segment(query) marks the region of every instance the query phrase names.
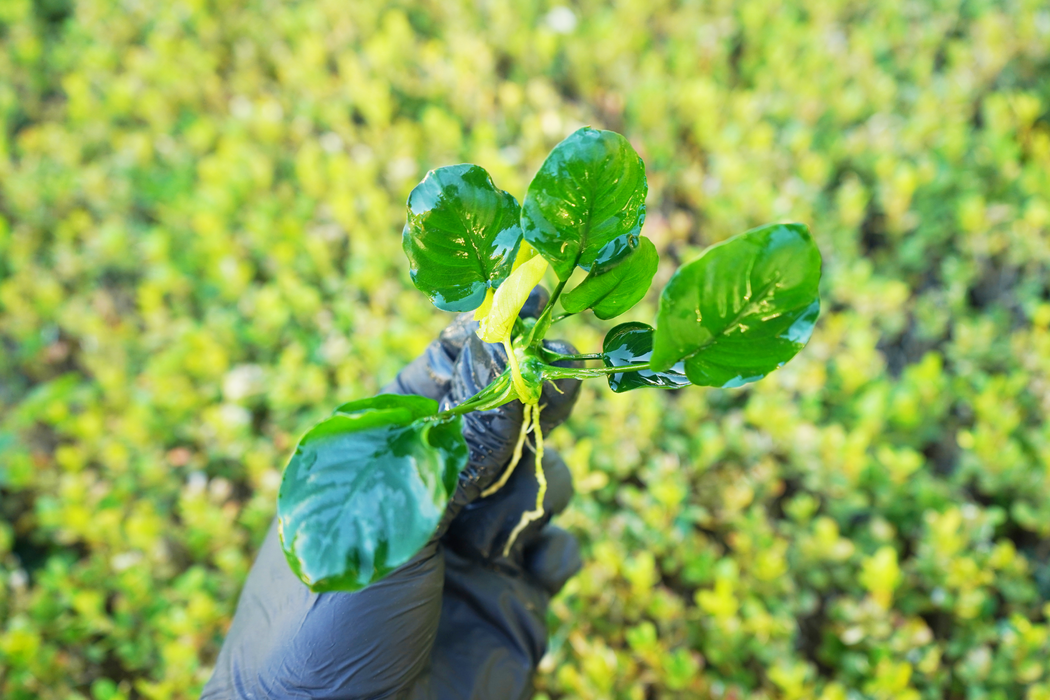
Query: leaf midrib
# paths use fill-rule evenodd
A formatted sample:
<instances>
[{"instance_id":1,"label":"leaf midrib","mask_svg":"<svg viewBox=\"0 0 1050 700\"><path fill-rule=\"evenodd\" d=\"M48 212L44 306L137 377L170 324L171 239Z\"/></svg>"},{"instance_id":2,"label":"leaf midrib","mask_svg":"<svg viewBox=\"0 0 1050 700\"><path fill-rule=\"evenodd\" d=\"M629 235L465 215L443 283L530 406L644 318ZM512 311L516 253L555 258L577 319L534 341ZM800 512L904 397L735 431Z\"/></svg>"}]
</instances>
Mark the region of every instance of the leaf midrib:
<instances>
[{"instance_id":1,"label":"leaf midrib","mask_svg":"<svg viewBox=\"0 0 1050 700\"><path fill-rule=\"evenodd\" d=\"M474 238L471 234L475 229L466 222L463 217L464 212L462 208L458 206L453 209L461 225L466 233L465 237L468 241L475 254L475 258L481 278L487 282L490 276L484 267L484 260L480 250ZM502 214L498 217L502 222Z\"/></svg>"},{"instance_id":2,"label":"leaf midrib","mask_svg":"<svg viewBox=\"0 0 1050 700\"><path fill-rule=\"evenodd\" d=\"M577 266L582 256L583 251L587 247L595 203L597 186L591 186L592 191L591 195L588 199L588 205L586 218L583 227L584 229L581 233L581 242L569 271L570 276ZM578 182L578 178L574 176L573 180Z\"/></svg>"}]
</instances>

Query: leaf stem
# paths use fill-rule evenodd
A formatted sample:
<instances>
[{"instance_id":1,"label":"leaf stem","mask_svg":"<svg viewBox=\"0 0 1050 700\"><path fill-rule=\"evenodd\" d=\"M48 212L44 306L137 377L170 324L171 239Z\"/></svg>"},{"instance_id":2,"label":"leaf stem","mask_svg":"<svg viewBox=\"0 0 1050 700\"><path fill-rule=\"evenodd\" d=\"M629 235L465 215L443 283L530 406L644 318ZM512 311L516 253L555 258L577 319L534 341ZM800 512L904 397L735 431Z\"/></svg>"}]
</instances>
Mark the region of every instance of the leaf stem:
<instances>
[{"instance_id":1,"label":"leaf stem","mask_svg":"<svg viewBox=\"0 0 1050 700\"><path fill-rule=\"evenodd\" d=\"M566 312L553 317L551 321L552 324L558 322L574 315L575 315L575 312Z\"/></svg>"},{"instance_id":2,"label":"leaf stem","mask_svg":"<svg viewBox=\"0 0 1050 700\"><path fill-rule=\"evenodd\" d=\"M513 345L509 333L503 341L503 344L508 356L508 362L511 369L513 384L520 398L524 401L529 392L521 373Z\"/></svg>"},{"instance_id":3,"label":"leaf stem","mask_svg":"<svg viewBox=\"0 0 1050 700\"><path fill-rule=\"evenodd\" d=\"M600 360L604 358L604 353L576 354L563 354L552 351L544 347L542 352L546 358L552 361L581 361Z\"/></svg>"},{"instance_id":4,"label":"leaf stem","mask_svg":"<svg viewBox=\"0 0 1050 700\"><path fill-rule=\"evenodd\" d=\"M554 306L569 279L559 280L545 307L530 331L526 346L531 346L536 342L542 339L547 330L552 323L551 318Z\"/></svg>"},{"instance_id":5,"label":"leaf stem","mask_svg":"<svg viewBox=\"0 0 1050 700\"><path fill-rule=\"evenodd\" d=\"M436 414L433 418L444 419L474 411L483 411L499 407L518 398L517 393L510 375L511 371L509 366L487 386L476 394L456 406Z\"/></svg>"},{"instance_id":6,"label":"leaf stem","mask_svg":"<svg viewBox=\"0 0 1050 700\"><path fill-rule=\"evenodd\" d=\"M543 375L545 380L569 378L581 379L586 378L595 378L617 373L650 370L649 362L624 366L595 368L565 368L550 366L543 367Z\"/></svg>"},{"instance_id":7,"label":"leaf stem","mask_svg":"<svg viewBox=\"0 0 1050 700\"><path fill-rule=\"evenodd\" d=\"M553 312L553 308L564 288L569 278L562 280L560 280L553 291L544 312Z\"/></svg>"}]
</instances>

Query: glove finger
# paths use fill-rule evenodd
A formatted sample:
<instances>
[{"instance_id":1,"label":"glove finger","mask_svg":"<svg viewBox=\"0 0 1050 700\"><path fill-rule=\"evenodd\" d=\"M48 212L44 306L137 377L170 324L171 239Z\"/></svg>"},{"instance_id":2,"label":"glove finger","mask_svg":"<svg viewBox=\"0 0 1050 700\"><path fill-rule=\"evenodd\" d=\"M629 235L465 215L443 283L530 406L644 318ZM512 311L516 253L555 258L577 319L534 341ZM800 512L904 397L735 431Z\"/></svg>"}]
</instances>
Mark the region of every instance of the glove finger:
<instances>
[{"instance_id":1,"label":"glove finger","mask_svg":"<svg viewBox=\"0 0 1050 700\"><path fill-rule=\"evenodd\" d=\"M543 286L537 285L533 289L519 313L519 317L524 318L538 318L547 304L549 299L549 294Z\"/></svg>"},{"instance_id":2,"label":"glove finger","mask_svg":"<svg viewBox=\"0 0 1050 700\"><path fill-rule=\"evenodd\" d=\"M524 568L551 596L557 594L568 580L582 568L579 543L575 536L555 525L547 525L539 534L524 552Z\"/></svg>"},{"instance_id":3,"label":"glove finger","mask_svg":"<svg viewBox=\"0 0 1050 700\"><path fill-rule=\"evenodd\" d=\"M542 464L547 483L543 516L530 523L516 535L510 551L506 552L506 546L522 519L523 514L534 510L539 487L534 468L534 454L530 448L525 451L505 485L491 496L468 503L451 523L443 541L449 548L476 561L489 561L504 560L505 564L517 568L522 565L524 551L537 536L552 516L565 509L574 492L570 470L555 450L545 450Z\"/></svg>"}]
</instances>

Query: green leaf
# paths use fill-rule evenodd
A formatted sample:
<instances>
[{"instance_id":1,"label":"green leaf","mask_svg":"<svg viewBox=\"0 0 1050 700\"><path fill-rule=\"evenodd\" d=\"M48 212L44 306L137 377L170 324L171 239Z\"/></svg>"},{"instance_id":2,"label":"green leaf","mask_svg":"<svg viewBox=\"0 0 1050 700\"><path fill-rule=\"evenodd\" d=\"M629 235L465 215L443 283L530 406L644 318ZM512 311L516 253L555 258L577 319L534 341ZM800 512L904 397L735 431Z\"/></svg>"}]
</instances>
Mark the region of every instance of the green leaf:
<instances>
[{"instance_id":1,"label":"green leaf","mask_svg":"<svg viewBox=\"0 0 1050 700\"><path fill-rule=\"evenodd\" d=\"M637 247L628 249L628 255L619 257L618 264L611 266L606 261L602 265L596 260L589 274L580 285L561 297L563 308L572 314L591 308L596 316L603 320L613 318L628 310L644 297L657 270L659 256L653 242L641 236ZM618 238L609 245L620 243Z\"/></svg>"},{"instance_id":2,"label":"green leaf","mask_svg":"<svg viewBox=\"0 0 1050 700\"><path fill-rule=\"evenodd\" d=\"M407 204L407 222L403 232L403 247L410 264L412 282L441 310L459 312L473 310L481 304L488 288L496 288L509 274L521 241L520 208L514 197L496 187L485 170L477 165L461 164L432 170L410 193Z\"/></svg>"},{"instance_id":3,"label":"green leaf","mask_svg":"<svg viewBox=\"0 0 1050 700\"><path fill-rule=\"evenodd\" d=\"M821 271L821 255L803 224L773 224L754 229L709 248L700 258L679 268L661 294L651 367L660 372L685 359L685 373L693 384L707 386L736 387L761 378L790 360L808 341L819 313L818 287Z\"/></svg>"},{"instance_id":4,"label":"green leaf","mask_svg":"<svg viewBox=\"0 0 1050 700\"><path fill-rule=\"evenodd\" d=\"M638 246L642 237L638 232L638 228L628 233L617 237L601 248L590 267L589 272L595 274L602 274L611 270L623 262Z\"/></svg>"},{"instance_id":5,"label":"green leaf","mask_svg":"<svg viewBox=\"0 0 1050 700\"><path fill-rule=\"evenodd\" d=\"M652 353L654 329L645 323L629 322L615 326L607 335L603 343L603 362L608 367L618 367L648 363ZM678 388L691 385L684 372L684 362L678 362L671 368L661 372L655 372L650 369L619 373L607 376L610 388L618 394L641 387Z\"/></svg>"},{"instance_id":6,"label":"green leaf","mask_svg":"<svg viewBox=\"0 0 1050 700\"><path fill-rule=\"evenodd\" d=\"M632 233L638 235L644 221L647 186L643 162L625 138L617 133L585 127L573 133L554 148L530 184L521 213L523 235L551 264L560 280L568 279L577 265L588 271L604 246L619 237Z\"/></svg>"},{"instance_id":7,"label":"green leaf","mask_svg":"<svg viewBox=\"0 0 1050 700\"><path fill-rule=\"evenodd\" d=\"M407 423L417 419L433 415L438 411L435 401L426 397L414 395L381 394L374 397L347 402L335 409L334 413L373 418L382 415L395 416L389 412L396 411L400 412L395 417L391 417L390 422Z\"/></svg>"},{"instance_id":8,"label":"green leaf","mask_svg":"<svg viewBox=\"0 0 1050 700\"><path fill-rule=\"evenodd\" d=\"M279 533L285 554L295 574L314 591L355 591L377 580L413 557L433 534L468 456L459 416L441 421L431 417L439 409L435 401L419 396L383 395L341 406L338 413L320 423L303 437L285 470L278 498Z\"/></svg>"}]
</instances>

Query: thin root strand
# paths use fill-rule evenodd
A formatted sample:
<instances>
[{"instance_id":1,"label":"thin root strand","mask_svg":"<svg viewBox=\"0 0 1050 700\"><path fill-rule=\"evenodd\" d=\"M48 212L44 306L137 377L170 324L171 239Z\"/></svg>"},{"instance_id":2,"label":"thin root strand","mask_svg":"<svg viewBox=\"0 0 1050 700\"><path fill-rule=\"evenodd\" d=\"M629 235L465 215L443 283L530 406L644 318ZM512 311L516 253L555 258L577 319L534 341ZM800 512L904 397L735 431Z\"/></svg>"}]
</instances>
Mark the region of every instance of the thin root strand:
<instances>
[{"instance_id":1,"label":"thin root strand","mask_svg":"<svg viewBox=\"0 0 1050 700\"><path fill-rule=\"evenodd\" d=\"M532 421L536 435L535 460L535 472L538 486L535 509L530 511L523 512L520 520L511 533L504 548L503 553L505 557L509 556L510 551L517 538L529 523L539 520L545 513L543 504L547 490L547 483L545 474L542 467L543 451L543 437L540 422L540 407L536 405L525 405L526 415L532 414Z\"/></svg>"},{"instance_id":2,"label":"thin root strand","mask_svg":"<svg viewBox=\"0 0 1050 700\"><path fill-rule=\"evenodd\" d=\"M499 480L481 493L481 497L485 498L499 491L507 482L521 458L526 437L531 428L531 417L530 406L526 405L524 408L522 425L520 431L510 463L506 467Z\"/></svg>"}]
</instances>

